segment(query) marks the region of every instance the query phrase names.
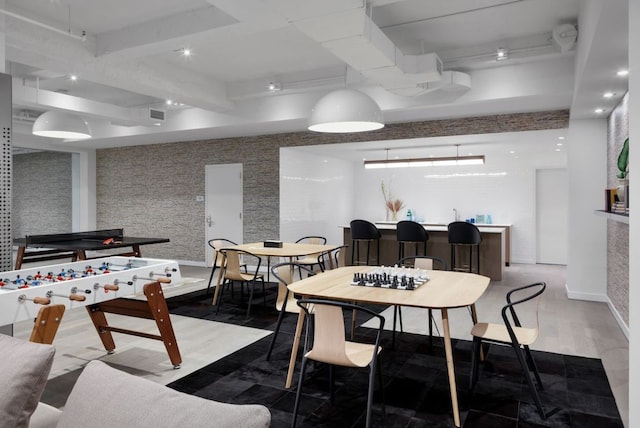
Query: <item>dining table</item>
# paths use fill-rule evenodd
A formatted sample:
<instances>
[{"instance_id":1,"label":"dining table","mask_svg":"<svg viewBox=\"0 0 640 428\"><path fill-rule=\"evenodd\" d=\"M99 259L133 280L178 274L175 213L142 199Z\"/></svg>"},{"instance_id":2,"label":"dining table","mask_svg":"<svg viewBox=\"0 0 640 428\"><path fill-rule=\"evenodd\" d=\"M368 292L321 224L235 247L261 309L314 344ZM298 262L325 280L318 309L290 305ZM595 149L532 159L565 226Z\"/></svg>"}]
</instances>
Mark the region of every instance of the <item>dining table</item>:
<instances>
[{"instance_id":1,"label":"dining table","mask_svg":"<svg viewBox=\"0 0 640 428\"><path fill-rule=\"evenodd\" d=\"M489 287L490 278L472 273L434 270L427 270L428 281L413 289L398 289L370 286L354 285L354 274L369 274L381 268L374 266L348 266L334 269L294 282L288 286L290 291L303 298L320 298L368 304L375 304L391 306L395 305L439 310L442 316L443 336L453 415L455 426L460 427L460 421L448 311L453 308L470 307L473 324L477 322L475 303ZM304 322L305 311L300 311L297 323L285 387L291 387L300 339Z\"/></svg>"},{"instance_id":2,"label":"dining table","mask_svg":"<svg viewBox=\"0 0 640 428\"><path fill-rule=\"evenodd\" d=\"M263 242L256 242L223 247L224 250L244 251L259 257L278 257L287 258L291 261L298 257L302 257L317 254L319 255L331 252L342 245L324 244L297 243L282 242L282 246L271 246L267 245ZM220 287L224 274L224 269L220 269L217 279L212 305L216 305L218 299ZM328 256L329 265L329 269L334 269L334 262L332 258ZM224 266L224 259L221 264Z\"/></svg>"}]
</instances>

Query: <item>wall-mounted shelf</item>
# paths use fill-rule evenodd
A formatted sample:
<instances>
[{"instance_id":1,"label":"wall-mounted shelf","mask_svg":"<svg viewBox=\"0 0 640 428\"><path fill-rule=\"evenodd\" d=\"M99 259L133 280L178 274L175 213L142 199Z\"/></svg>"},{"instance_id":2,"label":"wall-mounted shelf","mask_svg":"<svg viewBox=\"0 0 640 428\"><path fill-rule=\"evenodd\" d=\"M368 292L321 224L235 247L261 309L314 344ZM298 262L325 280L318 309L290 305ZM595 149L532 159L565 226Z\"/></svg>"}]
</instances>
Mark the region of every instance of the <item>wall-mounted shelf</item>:
<instances>
[{"instance_id":1,"label":"wall-mounted shelf","mask_svg":"<svg viewBox=\"0 0 640 428\"><path fill-rule=\"evenodd\" d=\"M610 220L619 222L627 224L629 224L629 215L627 214L622 214L604 211L605 210L595 210L594 213L599 216L605 217Z\"/></svg>"}]
</instances>

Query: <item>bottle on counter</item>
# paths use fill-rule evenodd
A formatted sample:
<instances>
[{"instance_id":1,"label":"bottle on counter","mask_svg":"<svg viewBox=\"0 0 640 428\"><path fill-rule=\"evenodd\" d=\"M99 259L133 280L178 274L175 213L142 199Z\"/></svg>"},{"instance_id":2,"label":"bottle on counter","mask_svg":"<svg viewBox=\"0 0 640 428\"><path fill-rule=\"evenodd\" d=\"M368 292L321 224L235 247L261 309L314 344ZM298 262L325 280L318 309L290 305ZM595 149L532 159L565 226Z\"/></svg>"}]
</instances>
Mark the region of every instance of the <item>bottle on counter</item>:
<instances>
[{"instance_id":1,"label":"bottle on counter","mask_svg":"<svg viewBox=\"0 0 640 428\"><path fill-rule=\"evenodd\" d=\"M490 214L487 214L485 218L486 225L487 224L492 224L492 218Z\"/></svg>"},{"instance_id":2,"label":"bottle on counter","mask_svg":"<svg viewBox=\"0 0 640 428\"><path fill-rule=\"evenodd\" d=\"M411 209L408 209L407 212L406 216L408 221L412 221L413 219L413 215Z\"/></svg>"}]
</instances>

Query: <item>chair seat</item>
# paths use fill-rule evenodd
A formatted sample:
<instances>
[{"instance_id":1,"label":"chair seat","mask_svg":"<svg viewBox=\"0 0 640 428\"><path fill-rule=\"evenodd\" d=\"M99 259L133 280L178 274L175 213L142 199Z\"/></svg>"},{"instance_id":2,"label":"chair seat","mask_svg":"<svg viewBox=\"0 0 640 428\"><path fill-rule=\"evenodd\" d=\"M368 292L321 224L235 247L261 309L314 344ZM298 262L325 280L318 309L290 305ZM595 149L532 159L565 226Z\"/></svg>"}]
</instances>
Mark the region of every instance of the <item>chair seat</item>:
<instances>
[{"instance_id":1,"label":"chair seat","mask_svg":"<svg viewBox=\"0 0 640 428\"><path fill-rule=\"evenodd\" d=\"M249 282L254 280L254 275L252 274L239 273L239 275L237 275L229 273L225 275L225 279L229 280L238 281L242 281ZM258 275L255 275L255 279L262 279L264 275L260 274L256 274Z\"/></svg>"},{"instance_id":2,"label":"chair seat","mask_svg":"<svg viewBox=\"0 0 640 428\"><path fill-rule=\"evenodd\" d=\"M366 367L371 363L375 345L346 341L345 346L346 355L353 364L353 367ZM306 358L315 359L313 349L306 354ZM335 362L335 364L343 365L344 361L340 360ZM378 354L379 354L383 347L379 347ZM323 359L324 363L329 361Z\"/></svg>"},{"instance_id":3,"label":"chair seat","mask_svg":"<svg viewBox=\"0 0 640 428\"><path fill-rule=\"evenodd\" d=\"M471 331L472 336L492 341L503 342L511 345L511 340L506 325L489 323L476 323ZM518 341L522 345L531 345L536 339L538 335L538 328L529 328L515 327L514 325L513 329Z\"/></svg>"},{"instance_id":4,"label":"chair seat","mask_svg":"<svg viewBox=\"0 0 640 428\"><path fill-rule=\"evenodd\" d=\"M295 260L296 263L304 265L312 265L319 264L319 262L318 258L321 254L313 254L315 255L310 255L300 259Z\"/></svg>"}]
</instances>

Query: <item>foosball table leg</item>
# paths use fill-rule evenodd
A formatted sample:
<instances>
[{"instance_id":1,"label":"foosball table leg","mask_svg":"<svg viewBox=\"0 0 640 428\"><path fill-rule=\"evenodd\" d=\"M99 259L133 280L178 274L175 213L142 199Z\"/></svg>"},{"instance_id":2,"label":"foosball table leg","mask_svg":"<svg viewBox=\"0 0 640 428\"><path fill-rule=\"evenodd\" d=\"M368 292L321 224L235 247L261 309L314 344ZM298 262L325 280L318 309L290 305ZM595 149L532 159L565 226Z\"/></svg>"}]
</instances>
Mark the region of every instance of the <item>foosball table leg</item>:
<instances>
[{"instance_id":1,"label":"foosball table leg","mask_svg":"<svg viewBox=\"0 0 640 428\"><path fill-rule=\"evenodd\" d=\"M106 351L109 353L113 353L115 349L115 343L111 331L110 331L102 327L108 326L108 322L104 313L100 308L100 304L94 304L86 307L86 308Z\"/></svg>"},{"instance_id":2,"label":"foosball table leg","mask_svg":"<svg viewBox=\"0 0 640 428\"><path fill-rule=\"evenodd\" d=\"M65 310L65 305L59 305L43 306L39 311L34 324L29 341L44 344L52 344L58 329Z\"/></svg>"},{"instance_id":3,"label":"foosball table leg","mask_svg":"<svg viewBox=\"0 0 640 428\"><path fill-rule=\"evenodd\" d=\"M159 332L168 354L171 362L175 368L179 368L182 362L181 357L170 318L169 312L160 282L153 282L144 285L143 291L146 297L150 312L157 325Z\"/></svg>"}]
</instances>

